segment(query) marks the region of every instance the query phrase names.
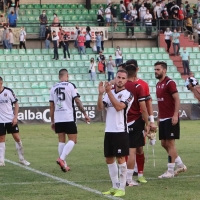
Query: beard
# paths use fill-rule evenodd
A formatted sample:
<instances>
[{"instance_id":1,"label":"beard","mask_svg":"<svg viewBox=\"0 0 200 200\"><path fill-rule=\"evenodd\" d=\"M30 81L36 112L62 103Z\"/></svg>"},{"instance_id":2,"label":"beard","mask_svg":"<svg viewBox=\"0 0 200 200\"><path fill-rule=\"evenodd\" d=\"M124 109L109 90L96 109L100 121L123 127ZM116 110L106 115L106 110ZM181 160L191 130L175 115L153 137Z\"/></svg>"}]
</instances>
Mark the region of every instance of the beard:
<instances>
[{"instance_id":1,"label":"beard","mask_svg":"<svg viewBox=\"0 0 200 200\"><path fill-rule=\"evenodd\" d=\"M156 75L155 73L155 78L157 79L161 79L163 76L163 74L158 74Z\"/></svg>"}]
</instances>

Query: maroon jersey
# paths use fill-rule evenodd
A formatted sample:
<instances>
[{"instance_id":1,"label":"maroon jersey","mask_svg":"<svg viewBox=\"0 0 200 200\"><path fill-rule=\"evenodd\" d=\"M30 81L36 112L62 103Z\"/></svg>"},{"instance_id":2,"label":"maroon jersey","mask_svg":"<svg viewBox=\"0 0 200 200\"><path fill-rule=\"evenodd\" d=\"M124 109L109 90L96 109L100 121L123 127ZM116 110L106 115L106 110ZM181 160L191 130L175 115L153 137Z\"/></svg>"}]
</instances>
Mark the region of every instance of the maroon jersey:
<instances>
[{"instance_id":1,"label":"maroon jersey","mask_svg":"<svg viewBox=\"0 0 200 200\"><path fill-rule=\"evenodd\" d=\"M176 87L176 83L173 80L166 76L164 80L162 82L158 82L156 86L156 92L158 104L159 116L160 119L171 118L173 117L175 109L175 102L173 97L171 96L175 93L178 92Z\"/></svg>"},{"instance_id":2,"label":"maroon jersey","mask_svg":"<svg viewBox=\"0 0 200 200\"><path fill-rule=\"evenodd\" d=\"M139 102L147 100L146 99L146 98L143 88L140 84L137 83L137 81L131 82L133 81L127 81L126 85L125 83L125 88L130 92L133 94L134 98L134 100L128 112L127 122L129 123L130 122L137 120L141 115L140 107Z\"/></svg>"},{"instance_id":3,"label":"maroon jersey","mask_svg":"<svg viewBox=\"0 0 200 200\"><path fill-rule=\"evenodd\" d=\"M136 82L141 85L144 91L145 97L146 97L146 101L150 99L151 99L149 88L148 83L141 79L138 79Z\"/></svg>"}]
</instances>

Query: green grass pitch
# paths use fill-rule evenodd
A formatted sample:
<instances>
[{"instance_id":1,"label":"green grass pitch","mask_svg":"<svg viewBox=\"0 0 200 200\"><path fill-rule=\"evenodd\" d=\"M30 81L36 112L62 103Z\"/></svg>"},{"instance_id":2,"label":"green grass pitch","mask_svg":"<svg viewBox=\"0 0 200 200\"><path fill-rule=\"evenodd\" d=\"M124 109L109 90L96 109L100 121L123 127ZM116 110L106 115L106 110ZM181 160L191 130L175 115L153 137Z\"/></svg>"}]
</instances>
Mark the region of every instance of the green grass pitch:
<instances>
[{"instance_id":1,"label":"green grass pitch","mask_svg":"<svg viewBox=\"0 0 200 200\"><path fill-rule=\"evenodd\" d=\"M78 142L72 152L68 157L67 162L71 169L71 172L63 173L57 165L55 161L58 157L57 148L57 136L53 133L48 124L38 125L20 125L20 130L25 152L25 158L31 162L30 168L55 177L70 181L81 186L85 186L100 192L107 190L111 187L108 172L103 153L104 123L92 123L89 125L82 123L78 125ZM153 166L153 159L151 146L149 146L148 160L145 164L145 173L148 183L137 187L126 187L126 195L121 199L132 200L142 200L146 199L151 200L200 200L200 140L199 135L200 121L181 121L181 140L177 141L177 148L180 156L188 168L187 172L180 174L177 178L160 180L156 178L166 170L167 159L167 155L157 139L155 147L156 167ZM34 172L11 163L6 162L6 166L0 168L0 200L77 200L81 199L88 200L110 199L101 195L68 184ZM7 135L6 144L6 159L14 162L18 162L18 157L15 150L14 142L11 135ZM147 156L147 151L145 146L145 153Z\"/></svg>"}]
</instances>

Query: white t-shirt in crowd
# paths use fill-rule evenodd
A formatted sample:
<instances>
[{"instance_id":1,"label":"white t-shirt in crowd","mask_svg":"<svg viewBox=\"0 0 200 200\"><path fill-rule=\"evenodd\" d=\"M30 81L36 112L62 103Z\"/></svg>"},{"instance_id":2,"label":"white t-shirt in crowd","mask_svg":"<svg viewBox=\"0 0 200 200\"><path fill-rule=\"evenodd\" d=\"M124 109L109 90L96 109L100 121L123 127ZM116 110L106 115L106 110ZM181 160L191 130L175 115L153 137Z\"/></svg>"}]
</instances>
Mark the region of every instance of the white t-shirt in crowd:
<instances>
[{"instance_id":1,"label":"white t-shirt in crowd","mask_svg":"<svg viewBox=\"0 0 200 200\"><path fill-rule=\"evenodd\" d=\"M54 115L54 119L55 123L62 122L75 122L76 120L74 103L74 99L77 97L79 97L79 95L77 92L76 86L73 84L69 82L59 82L52 87L50 93L50 97L49 101L54 103L55 108Z\"/></svg>"},{"instance_id":2,"label":"white t-shirt in crowd","mask_svg":"<svg viewBox=\"0 0 200 200\"><path fill-rule=\"evenodd\" d=\"M197 24L197 29L199 29L198 32L199 35L200 33L200 23Z\"/></svg>"},{"instance_id":3,"label":"white t-shirt in crowd","mask_svg":"<svg viewBox=\"0 0 200 200\"><path fill-rule=\"evenodd\" d=\"M86 41L92 40L91 39L91 32L86 32L85 39L86 37Z\"/></svg>"},{"instance_id":4,"label":"white t-shirt in crowd","mask_svg":"<svg viewBox=\"0 0 200 200\"><path fill-rule=\"evenodd\" d=\"M0 94L0 123L11 123L14 117L13 108L13 106L12 105L18 101L18 100L15 95L13 91L10 88L4 87L3 91Z\"/></svg>"},{"instance_id":5,"label":"white t-shirt in crowd","mask_svg":"<svg viewBox=\"0 0 200 200\"><path fill-rule=\"evenodd\" d=\"M126 89L119 91L121 92L116 92L115 89L111 90L111 91L113 95L117 101L122 102L126 105L126 107L120 111L117 111L112 104L107 94L106 93L103 99L103 102L107 111L106 119L106 123L105 132L112 132L116 133L123 132L128 132L127 125L127 115L131 105L134 99L133 95L128 91Z\"/></svg>"},{"instance_id":6,"label":"white t-shirt in crowd","mask_svg":"<svg viewBox=\"0 0 200 200\"><path fill-rule=\"evenodd\" d=\"M111 0L108 0L106 1L107 5L111 3Z\"/></svg>"},{"instance_id":7,"label":"white t-shirt in crowd","mask_svg":"<svg viewBox=\"0 0 200 200\"><path fill-rule=\"evenodd\" d=\"M106 18L111 18L111 9L110 8L106 8L105 12L106 16ZM107 14L108 13L110 14Z\"/></svg>"},{"instance_id":8,"label":"white t-shirt in crowd","mask_svg":"<svg viewBox=\"0 0 200 200\"><path fill-rule=\"evenodd\" d=\"M131 15L134 16L134 19L137 19L138 15L137 17L137 10L131 10Z\"/></svg>"},{"instance_id":9,"label":"white t-shirt in crowd","mask_svg":"<svg viewBox=\"0 0 200 200\"><path fill-rule=\"evenodd\" d=\"M13 33L11 31L9 34L9 43L13 44L14 42Z\"/></svg>"},{"instance_id":10,"label":"white t-shirt in crowd","mask_svg":"<svg viewBox=\"0 0 200 200\"><path fill-rule=\"evenodd\" d=\"M90 70L92 71L90 72L95 72L96 70L96 62L92 63L90 63L89 71Z\"/></svg>"},{"instance_id":11,"label":"white t-shirt in crowd","mask_svg":"<svg viewBox=\"0 0 200 200\"><path fill-rule=\"evenodd\" d=\"M165 31L164 33L165 37L166 40L170 40L171 35L172 37L172 32L170 30L169 32Z\"/></svg>"},{"instance_id":12,"label":"white t-shirt in crowd","mask_svg":"<svg viewBox=\"0 0 200 200\"><path fill-rule=\"evenodd\" d=\"M120 7L120 13L122 13L126 12L126 8L125 8L124 4L120 4L120 5L119 9Z\"/></svg>"},{"instance_id":13,"label":"white t-shirt in crowd","mask_svg":"<svg viewBox=\"0 0 200 200\"><path fill-rule=\"evenodd\" d=\"M152 16L149 12L147 15L147 12L144 16L146 26L147 25L152 25ZM148 19L150 20L147 20Z\"/></svg>"},{"instance_id":14,"label":"white t-shirt in crowd","mask_svg":"<svg viewBox=\"0 0 200 200\"><path fill-rule=\"evenodd\" d=\"M20 33L20 41L24 41L25 39L26 34L25 30L22 30Z\"/></svg>"},{"instance_id":15,"label":"white t-shirt in crowd","mask_svg":"<svg viewBox=\"0 0 200 200\"><path fill-rule=\"evenodd\" d=\"M117 51L119 50L116 50L115 55L115 59L122 59L122 54L121 50Z\"/></svg>"},{"instance_id":16,"label":"white t-shirt in crowd","mask_svg":"<svg viewBox=\"0 0 200 200\"><path fill-rule=\"evenodd\" d=\"M146 13L147 8L145 7L140 7L139 10L140 17L144 17L144 16Z\"/></svg>"},{"instance_id":17,"label":"white t-shirt in crowd","mask_svg":"<svg viewBox=\"0 0 200 200\"><path fill-rule=\"evenodd\" d=\"M160 18L161 16L162 7L160 6L155 6L154 11L155 13L156 11L156 17Z\"/></svg>"},{"instance_id":18,"label":"white t-shirt in crowd","mask_svg":"<svg viewBox=\"0 0 200 200\"><path fill-rule=\"evenodd\" d=\"M127 7L128 10L132 10L133 9L133 5L132 2L130 2Z\"/></svg>"}]
</instances>

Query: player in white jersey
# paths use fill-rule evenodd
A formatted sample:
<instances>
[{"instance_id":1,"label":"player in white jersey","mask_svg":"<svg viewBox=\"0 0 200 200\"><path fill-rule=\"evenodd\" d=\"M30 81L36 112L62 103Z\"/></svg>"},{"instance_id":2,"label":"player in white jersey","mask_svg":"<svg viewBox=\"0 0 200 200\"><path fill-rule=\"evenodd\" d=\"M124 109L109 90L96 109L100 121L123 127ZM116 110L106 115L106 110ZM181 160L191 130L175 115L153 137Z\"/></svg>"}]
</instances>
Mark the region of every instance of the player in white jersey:
<instances>
[{"instance_id":1,"label":"player in white jersey","mask_svg":"<svg viewBox=\"0 0 200 200\"><path fill-rule=\"evenodd\" d=\"M82 112L85 118L86 122L89 122L90 120L85 111L81 101L79 97L81 96L77 93L77 91L76 86L68 81L68 71L65 69L61 69L59 72L59 78L60 82L56 84L51 88L50 95L50 107L51 125L52 129L58 134L58 138L59 142L58 145L58 149L59 157L56 162L60 165L62 171L65 172L69 171L71 169L67 166L66 159L66 158L72 150L77 141L77 134L76 119L74 103L74 101L81 112ZM66 133L68 137L68 141L66 144Z\"/></svg>"},{"instance_id":2,"label":"player in white jersey","mask_svg":"<svg viewBox=\"0 0 200 200\"><path fill-rule=\"evenodd\" d=\"M106 159L106 162L108 166L109 173L112 183L112 188L108 191L102 193L105 195L113 195L117 197L124 196L125 194L127 167L125 159L125 156L129 155L129 144L127 124L127 114L130 107L133 101L133 96L130 92L125 89L125 84L127 81L127 72L124 70L118 70L115 80L115 87L113 90L111 83L106 82L104 87L102 82L100 82L99 87L99 93L97 106L99 111L104 109L104 105L107 111L106 120L105 136L104 141L104 155ZM106 93L103 99L103 92L107 92ZM115 157L118 162L118 166L115 160ZM119 178L118 175L118 167L119 165Z\"/></svg>"},{"instance_id":3,"label":"player in white jersey","mask_svg":"<svg viewBox=\"0 0 200 200\"><path fill-rule=\"evenodd\" d=\"M11 133L15 141L15 145L18 153L20 163L27 166L31 164L30 163L24 159L22 142L20 138L18 124L17 126L18 118L17 120L19 108L18 101L13 91L9 88L3 86L3 80L1 76L0 78L0 166L5 166L5 161L4 163L5 155L5 139L6 133ZM15 105L14 108L14 114L13 111L13 105Z\"/></svg>"}]
</instances>

